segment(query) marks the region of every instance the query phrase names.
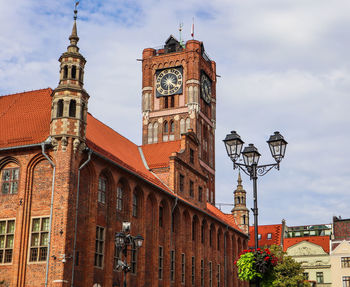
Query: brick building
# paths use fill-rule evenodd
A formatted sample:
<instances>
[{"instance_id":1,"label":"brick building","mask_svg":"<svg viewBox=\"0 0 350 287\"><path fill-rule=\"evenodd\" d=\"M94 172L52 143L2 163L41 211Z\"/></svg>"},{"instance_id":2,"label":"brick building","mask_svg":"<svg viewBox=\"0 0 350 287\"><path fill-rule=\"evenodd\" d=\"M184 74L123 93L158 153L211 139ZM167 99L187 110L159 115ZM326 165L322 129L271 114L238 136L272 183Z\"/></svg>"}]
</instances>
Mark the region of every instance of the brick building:
<instances>
[{"instance_id":1,"label":"brick building","mask_svg":"<svg viewBox=\"0 0 350 287\"><path fill-rule=\"evenodd\" d=\"M143 83L142 87L143 143L139 147L92 116L88 111L89 94L84 90L84 69L86 61L79 51L75 16L69 46L59 59L60 65L59 84L54 90L50 88L0 97L0 161L1 183L0 206L0 280L7 286L122 286L123 274L116 271L117 256L114 241L123 221L131 221L131 234L140 234L145 238L143 247L129 255L133 267L128 276L128 286L248 286L238 280L233 262L242 249L247 248L248 236L237 225L242 219L223 213L215 207L215 131L216 81L215 62L208 59L202 42L191 40L184 44L170 36L162 50L144 49L142 65Z\"/></svg>"}]
</instances>

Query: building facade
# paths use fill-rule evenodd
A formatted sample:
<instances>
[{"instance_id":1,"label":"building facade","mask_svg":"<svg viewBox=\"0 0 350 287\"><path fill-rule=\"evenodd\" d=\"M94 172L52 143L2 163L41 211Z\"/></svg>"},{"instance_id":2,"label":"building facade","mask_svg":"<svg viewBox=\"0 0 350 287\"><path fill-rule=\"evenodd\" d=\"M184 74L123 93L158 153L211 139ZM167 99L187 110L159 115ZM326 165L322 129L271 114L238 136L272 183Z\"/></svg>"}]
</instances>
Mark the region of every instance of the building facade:
<instances>
[{"instance_id":1,"label":"building facade","mask_svg":"<svg viewBox=\"0 0 350 287\"><path fill-rule=\"evenodd\" d=\"M131 268L127 278L128 286L248 286L238 280L233 262L242 249L247 248L248 237L237 224L232 214L224 214L215 207L215 128L216 82L215 63L208 58L200 41L190 40L184 45L171 36L161 50L147 49L143 50L143 87L142 91L143 111L143 144L138 146L108 127L88 113L89 95L84 88L84 70L86 62L77 45L79 40L75 18L68 48L60 57L59 85L53 90L51 88L0 97L0 161L1 183L0 206L0 281L9 286L122 286L123 274L116 271L119 255L115 247L115 234L121 230L122 221L131 222L131 235L142 234L145 244L137 252L132 249L128 256Z\"/></svg>"}]
</instances>

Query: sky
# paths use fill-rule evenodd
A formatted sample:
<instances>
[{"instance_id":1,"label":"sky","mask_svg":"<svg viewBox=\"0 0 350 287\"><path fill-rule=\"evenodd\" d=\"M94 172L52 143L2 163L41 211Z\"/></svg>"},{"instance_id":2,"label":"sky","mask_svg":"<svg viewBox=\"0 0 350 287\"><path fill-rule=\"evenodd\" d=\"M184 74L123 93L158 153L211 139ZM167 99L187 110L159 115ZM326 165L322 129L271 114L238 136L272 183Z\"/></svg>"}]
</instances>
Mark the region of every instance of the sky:
<instances>
[{"instance_id":1,"label":"sky","mask_svg":"<svg viewBox=\"0 0 350 287\"><path fill-rule=\"evenodd\" d=\"M89 112L106 124L140 146L142 133L141 120L141 67L142 49L162 46L171 33L179 39L178 23L183 23L183 40L189 41L193 16L195 24L195 39L203 41L207 54L216 62L218 78L217 86L216 157L216 203L233 204L233 192L237 185L237 173L227 155L222 141L231 130L235 130L246 144L253 143L262 155L259 164L275 163L265 142L274 131L280 131L288 143L286 154L279 171L274 169L258 179L258 194L259 224L279 224L284 218L289 226L331 223L333 215L350 219L350 153L345 150L350 147L350 16L350 2L346 0L255 0L249 1L227 0L188 0L184 1L126 0L81 0L78 9L78 30L80 51L87 60L85 71L85 88L90 95ZM73 21L74 0L68 0L22 0L8 1L0 0L0 96L8 94L57 86L59 78L59 56L66 51ZM248 176L242 174L243 186L247 193L247 208L253 207L252 184ZM224 205L221 210L229 213L232 207ZM253 214L249 222L253 223Z\"/></svg>"}]
</instances>

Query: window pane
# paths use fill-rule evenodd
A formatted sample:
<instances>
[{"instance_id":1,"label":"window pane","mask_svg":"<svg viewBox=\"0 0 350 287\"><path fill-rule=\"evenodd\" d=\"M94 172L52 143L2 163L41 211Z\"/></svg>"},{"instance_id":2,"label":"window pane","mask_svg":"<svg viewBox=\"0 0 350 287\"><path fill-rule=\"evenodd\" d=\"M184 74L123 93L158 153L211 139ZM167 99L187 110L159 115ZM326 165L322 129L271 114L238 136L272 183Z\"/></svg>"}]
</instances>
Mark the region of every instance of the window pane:
<instances>
[{"instance_id":1,"label":"window pane","mask_svg":"<svg viewBox=\"0 0 350 287\"><path fill-rule=\"evenodd\" d=\"M36 261L37 259L38 253L38 249L36 248L31 248L30 255L30 261Z\"/></svg>"},{"instance_id":2,"label":"window pane","mask_svg":"<svg viewBox=\"0 0 350 287\"><path fill-rule=\"evenodd\" d=\"M0 248L4 248L5 246L5 236L3 235L1 236L0 237Z\"/></svg>"},{"instance_id":3,"label":"window pane","mask_svg":"<svg viewBox=\"0 0 350 287\"><path fill-rule=\"evenodd\" d=\"M12 248L13 246L13 242L14 236L12 235L8 235L7 237L6 244L6 248Z\"/></svg>"},{"instance_id":4,"label":"window pane","mask_svg":"<svg viewBox=\"0 0 350 287\"><path fill-rule=\"evenodd\" d=\"M4 263L11 263L12 259L12 251L13 253L12 249L10 250L5 250Z\"/></svg>"},{"instance_id":5,"label":"window pane","mask_svg":"<svg viewBox=\"0 0 350 287\"><path fill-rule=\"evenodd\" d=\"M42 221L42 231L49 231L49 218L43 218Z\"/></svg>"},{"instance_id":6,"label":"window pane","mask_svg":"<svg viewBox=\"0 0 350 287\"><path fill-rule=\"evenodd\" d=\"M14 233L15 225L15 221L13 220L9 221L8 222L7 233Z\"/></svg>"},{"instance_id":7,"label":"window pane","mask_svg":"<svg viewBox=\"0 0 350 287\"><path fill-rule=\"evenodd\" d=\"M9 183L5 183L7 182L3 183L2 188L2 193L4 194L8 194L9 192Z\"/></svg>"},{"instance_id":8,"label":"window pane","mask_svg":"<svg viewBox=\"0 0 350 287\"><path fill-rule=\"evenodd\" d=\"M3 170L3 180L5 181L9 181L10 179L10 170L6 169L8 170Z\"/></svg>"},{"instance_id":9,"label":"window pane","mask_svg":"<svg viewBox=\"0 0 350 287\"><path fill-rule=\"evenodd\" d=\"M41 236L40 245L43 246L47 246L48 244L48 233L42 233Z\"/></svg>"},{"instance_id":10,"label":"window pane","mask_svg":"<svg viewBox=\"0 0 350 287\"><path fill-rule=\"evenodd\" d=\"M12 180L18 180L19 170L18 168L14 169L12 171Z\"/></svg>"},{"instance_id":11,"label":"window pane","mask_svg":"<svg viewBox=\"0 0 350 287\"><path fill-rule=\"evenodd\" d=\"M40 231L40 220L39 218L37 219L33 219L32 231Z\"/></svg>"},{"instance_id":12,"label":"window pane","mask_svg":"<svg viewBox=\"0 0 350 287\"><path fill-rule=\"evenodd\" d=\"M5 229L6 231L5 227L6 229L6 221L1 221L0 224L0 234L5 234Z\"/></svg>"},{"instance_id":13,"label":"window pane","mask_svg":"<svg viewBox=\"0 0 350 287\"><path fill-rule=\"evenodd\" d=\"M31 246L39 246L39 234L37 233L33 233L32 235Z\"/></svg>"},{"instance_id":14,"label":"window pane","mask_svg":"<svg viewBox=\"0 0 350 287\"><path fill-rule=\"evenodd\" d=\"M18 182L12 182L11 194L12 193L13 194L17 193L18 187Z\"/></svg>"},{"instance_id":15,"label":"window pane","mask_svg":"<svg viewBox=\"0 0 350 287\"><path fill-rule=\"evenodd\" d=\"M41 249L40 247L39 261L45 261L47 256L47 247L42 247Z\"/></svg>"}]
</instances>

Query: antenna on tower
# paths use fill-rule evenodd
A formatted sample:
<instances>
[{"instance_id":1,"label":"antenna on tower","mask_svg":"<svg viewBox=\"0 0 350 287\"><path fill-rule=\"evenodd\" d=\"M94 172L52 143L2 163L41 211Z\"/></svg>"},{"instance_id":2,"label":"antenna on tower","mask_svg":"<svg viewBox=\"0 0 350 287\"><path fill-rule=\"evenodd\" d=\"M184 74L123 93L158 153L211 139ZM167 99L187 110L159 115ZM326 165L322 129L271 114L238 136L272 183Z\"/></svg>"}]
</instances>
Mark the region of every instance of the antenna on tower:
<instances>
[{"instance_id":1,"label":"antenna on tower","mask_svg":"<svg viewBox=\"0 0 350 287\"><path fill-rule=\"evenodd\" d=\"M183 48L184 46L184 44L182 38L182 34L183 24L181 21L179 24L179 34L180 44Z\"/></svg>"}]
</instances>

